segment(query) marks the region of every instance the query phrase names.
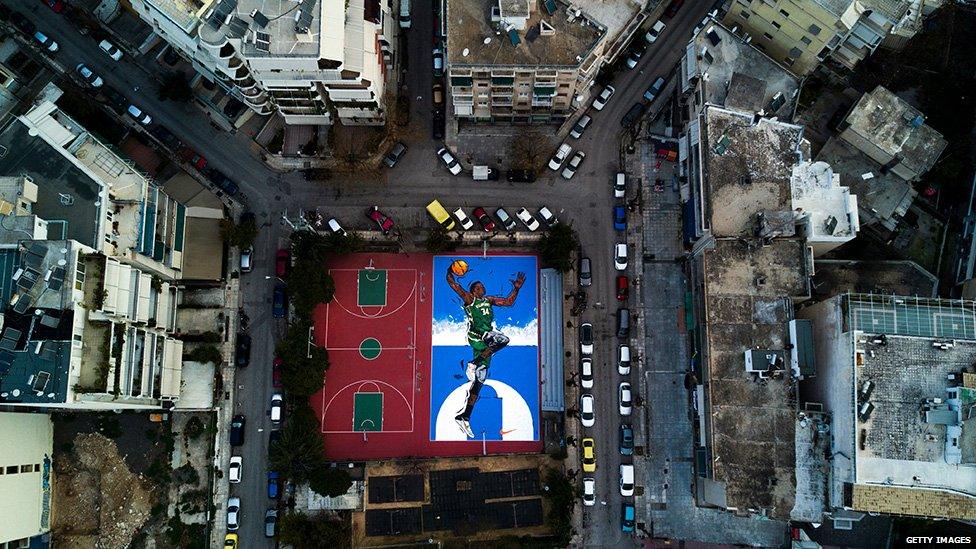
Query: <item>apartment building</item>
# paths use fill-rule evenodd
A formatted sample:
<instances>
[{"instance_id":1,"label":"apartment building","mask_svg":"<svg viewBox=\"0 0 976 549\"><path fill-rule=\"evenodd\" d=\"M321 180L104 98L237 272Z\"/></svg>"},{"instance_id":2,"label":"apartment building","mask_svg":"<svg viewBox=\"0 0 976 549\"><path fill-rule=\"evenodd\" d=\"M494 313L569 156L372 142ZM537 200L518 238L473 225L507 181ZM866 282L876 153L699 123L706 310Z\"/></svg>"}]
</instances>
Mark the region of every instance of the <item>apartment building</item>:
<instances>
[{"instance_id":1,"label":"apartment building","mask_svg":"<svg viewBox=\"0 0 976 549\"><path fill-rule=\"evenodd\" d=\"M325 125L333 123L335 118L344 125L383 125L386 116L385 95L388 89L395 90L399 62L395 50L399 28L391 0L304 0L271 3L260 0L131 0L132 7L153 30L192 63L199 73L239 98L258 114L279 113L288 124Z\"/></svg>"},{"instance_id":2,"label":"apartment building","mask_svg":"<svg viewBox=\"0 0 976 549\"><path fill-rule=\"evenodd\" d=\"M487 123L563 123L584 103L589 94L589 87L602 63L607 29L579 8L557 0L538 2L527 0L447 0L447 19L446 66L449 80L451 108L454 116L461 121Z\"/></svg>"},{"instance_id":3,"label":"apartment building","mask_svg":"<svg viewBox=\"0 0 976 549\"><path fill-rule=\"evenodd\" d=\"M828 59L840 67L851 69L877 49L893 29L897 29L898 37L903 40L917 29L918 2L909 0L733 0L724 18L724 25L741 29L751 37L755 46L787 66L797 75L807 75L818 65Z\"/></svg>"},{"instance_id":4,"label":"apartment building","mask_svg":"<svg viewBox=\"0 0 976 549\"><path fill-rule=\"evenodd\" d=\"M976 326L973 322L976 302L877 294L845 294L801 310L797 315L812 322L817 376L801 383L812 408L821 408L829 417L829 474L827 478L828 517L849 527L869 513L970 521L976 519L976 450L973 420L968 412L976 398Z\"/></svg>"},{"instance_id":5,"label":"apartment building","mask_svg":"<svg viewBox=\"0 0 976 549\"><path fill-rule=\"evenodd\" d=\"M6 442L0 446L0 495L0 512L4 518L0 525L0 547L8 548L47 547L42 538L50 531L53 434L53 425L49 415L43 414L0 412L0 438Z\"/></svg>"}]
</instances>

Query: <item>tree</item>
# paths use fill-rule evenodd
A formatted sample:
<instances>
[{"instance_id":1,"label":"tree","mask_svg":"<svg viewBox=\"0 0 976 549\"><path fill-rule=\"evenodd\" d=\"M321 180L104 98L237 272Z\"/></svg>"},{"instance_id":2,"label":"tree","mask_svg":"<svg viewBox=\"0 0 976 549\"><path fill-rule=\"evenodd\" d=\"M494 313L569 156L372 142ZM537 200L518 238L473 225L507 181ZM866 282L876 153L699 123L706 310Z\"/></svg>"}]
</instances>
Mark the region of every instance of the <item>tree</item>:
<instances>
[{"instance_id":1,"label":"tree","mask_svg":"<svg viewBox=\"0 0 976 549\"><path fill-rule=\"evenodd\" d=\"M296 549L317 549L321 547L337 548L347 548L352 546L350 525L347 516L339 520L334 520L324 513L312 515L307 515L296 513L287 513L279 518L279 537L283 545L290 545Z\"/></svg>"},{"instance_id":2,"label":"tree","mask_svg":"<svg viewBox=\"0 0 976 549\"><path fill-rule=\"evenodd\" d=\"M306 321L300 321L290 325L285 334L276 347L276 354L283 360L282 375L282 385L287 393L299 399L308 397L322 388L324 372L329 368L328 354L325 348L315 346L309 342L310 332L310 324Z\"/></svg>"},{"instance_id":3,"label":"tree","mask_svg":"<svg viewBox=\"0 0 976 549\"><path fill-rule=\"evenodd\" d=\"M362 248L363 242L360 236L353 234L344 235L336 233L330 233L322 235L313 231L296 231L291 234L292 254L297 261L305 259L319 263L324 263L329 255L342 255L355 252Z\"/></svg>"},{"instance_id":4,"label":"tree","mask_svg":"<svg viewBox=\"0 0 976 549\"><path fill-rule=\"evenodd\" d=\"M439 225L430 230L425 243L425 247L428 252L435 253L441 253L455 250L458 246L458 242L452 238L446 229Z\"/></svg>"},{"instance_id":5,"label":"tree","mask_svg":"<svg viewBox=\"0 0 976 549\"><path fill-rule=\"evenodd\" d=\"M232 246L244 249L252 245L258 233L258 228L253 218L245 218L241 224L235 223L233 219L226 218L221 220L220 225L220 230L221 238L228 244Z\"/></svg>"},{"instance_id":6,"label":"tree","mask_svg":"<svg viewBox=\"0 0 976 549\"><path fill-rule=\"evenodd\" d=\"M352 480L348 473L344 470L333 467L323 464L323 466L312 471L308 480L310 489L323 496L330 497L335 497L340 496L346 493L352 485Z\"/></svg>"},{"instance_id":7,"label":"tree","mask_svg":"<svg viewBox=\"0 0 976 549\"><path fill-rule=\"evenodd\" d=\"M559 273L567 273L572 267L571 257L573 252L579 249L580 245L577 233L569 224L560 223L548 231L539 241L538 248L544 266L556 269Z\"/></svg>"},{"instance_id":8,"label":"tree","mask_svg":"<svg viewBox=\"0 0 976 549\"><path fill-rule=\"evenodd\" d=\"M319 425L314 413L307 404L303 404L294 410L288 421L284 423L280 437L269 447L269 464L271 468L297 483L306 482L314 472L326 466L323 451L323 443L318 429Z\"/></svg>"},{"instance_id":9,"label":"tree","mask_svg":"<svg viewBox=\"0 0 976 549\"><path fill-rule=\"evenodd\" d=\"M576 498L576 491L564 473L560 470L550 467L546 472L544 480L546 490L542 493L549 502L551 508L545 521L559 541L557 546L564 547L568 545L572 534L572 511Z\"/></svg>"},{"instance_id":10,"label":"tree","mask_svg":"<svg viewBox=\"0 0 976 549\"><path fill-rule=\"evenodd\" d=\"M537 131L532 130L521 133L511 141L510 148L511 168L539 171L549 149L549 139Z\"/></svg>"},{"instance_id":11,"label":"tree","mask_svg":"<svg viewBox=\"0 0 976 549\"><path fill-rule=\"evenodd\" d=\"M332 302L335 290L334 279L327 273L323 263L308 259L300 259L294 264L289 273L290 298L294 309L299 318L310 319L312 313L319 304Z\"/></svg>"},{"instance_id":12,"label":"tree","mask_svg":"<svg viewBox=\"0 0 976 549\"><path fill-rule=\"evenodd\" d=\"M170 72L165 75L157 91L157 97L161 100L172 100L178 102L188 102L192 99L193 93L186 76L181 73L175 72Z\"/></svg>"}]
</instances>

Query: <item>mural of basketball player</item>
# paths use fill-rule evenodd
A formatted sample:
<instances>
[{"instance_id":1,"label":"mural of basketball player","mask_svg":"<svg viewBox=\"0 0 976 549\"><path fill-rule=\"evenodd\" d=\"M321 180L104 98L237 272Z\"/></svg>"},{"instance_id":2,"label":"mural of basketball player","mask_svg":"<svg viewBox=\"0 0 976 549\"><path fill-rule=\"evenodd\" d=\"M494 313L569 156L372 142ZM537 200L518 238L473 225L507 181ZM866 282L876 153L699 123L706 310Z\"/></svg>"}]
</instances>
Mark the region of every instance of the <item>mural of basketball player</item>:
<instances>
[{"instance_id":1,"label":"mural of basketball player","mask_svg":"<svg viewBox=\"0 0 976 549\"><path fill-rule=\"evenodd\" d=\"M484 284L480 281L471 282L467 291L458 282L450 266L447 271L447 281L449 285L461 299L468 323L467 340L473 351L473 356L466 366L466 375L470 383L467 394L465 406L455 418L458 425L468 438L475 438L470 425L470 418L487 376L492 356L509 343L509 338L495 329L493 307L510 307L514 304L520 289L525 281L525 273L518 272L515 279L511 280L512 290L507 297L487 296Z\"/></svg>"}]
</instances>

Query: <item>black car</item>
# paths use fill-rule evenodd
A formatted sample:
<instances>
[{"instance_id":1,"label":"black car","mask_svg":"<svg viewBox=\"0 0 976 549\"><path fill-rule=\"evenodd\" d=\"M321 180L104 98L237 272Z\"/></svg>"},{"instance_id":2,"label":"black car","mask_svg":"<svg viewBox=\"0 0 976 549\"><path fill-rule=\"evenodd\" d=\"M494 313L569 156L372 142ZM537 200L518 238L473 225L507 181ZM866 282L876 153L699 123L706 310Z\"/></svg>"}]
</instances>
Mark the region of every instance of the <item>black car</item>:
<instances>
[{"instance_id":1,"label":"black car","mask_svg":"<svg viewBox=\"0 0 976 549\"><path fill-rule=\"evenodd\" d=\"M124 96L112 87L105 85L100 90L102 94L109 104L119 110L124 109L128 106L128 101L125 96ZM152 126L149 133L154 133L157 127L168 134L170 133L160 126ZM171 136L175 139L175 136Z\"/></svg>"},{"instance_id":2,"label":"black car","mask_svg":"<svg viewBox=\"0 0 976 549\"><path fill-rule=\"evenodd\" d=\"M636 123L646 111L647 106L643 103L635 103L627 112L621 120L621 127L628 128Z\"/></svg>"},{"instance_id":3,"label":"black car","mask_svg":"<svg viewBox=\"0 0 976 549\"><path fill-rule=\"evenodd\" d=\"M10 16L10 22L19 30L26 35L33 35L36 31L36 26L23 15L19 12L13 11Z\"/></svg>"},{"instance_id":4,"label":"black car","mask_svg":"<svg viewBox=\"0 0 976 549\"><path fill-rule=\"evenodd\" d=\"M212 168L208 170L206 175L216 186L231 196L237 195L239 189L238 185L235 182L218 170Z\"/></svg>"},{"instance_id":5,"label":"black car","mask_svg":"<svg viewBox=\"0 0 976 549\"><path fill-rule=\"evenodd\" d=\"M246 419L244 415L233 415L230 433L230 446L241 446L244 442L244 430L246 422Z\"/></svg>"},{"instance_id":6,"label":"black car","mask_svg":"<svg viewBox=\"0 0 976 549\"><path fill-rule=\"evenodd\" d=\"M432 135L435 140L443 139L444 135L445 123L445 119L442 113L435 113L432 119Z\"/></svg>"},{"instance_id":7,"label":"black car","mask_svg":"<svg viewBox=\"0 0 976 549\"><path fill-rule=\"evenodd\" d=\"M515 182L530 183L536 181L536 175L534 171L522 169L511 169L506 172L506 178L508 182Z\"/></svg>"},{"instance_id":8,"label":"black car","mask_svg":"<svg viewBox=\"0 0 976 549\"><path fill-rule=\"evenodd\" d=\"M281 434L281 430L272 430L269 434L268 453L269 457L271 455L272 449L277 441L280 439Z\"/></svg>"},{"instance_id":9,"label":"black car","mask_svg":"<svg viewBox=\"0 0 976 549\"><path fill-rule=\"evenodd\" d=\"M158 124L150 127L149 132L152 135L167 147L174 151L181 147L182 143L177 137L164 127ZM121 100L123 104L119 106L121 108L129 104L127 100L123 96ZM105 95L108 97L109 93L106 89ZM114 89L111 91L117 94Z\"/></svg>"},{"instance_id":10,"label":"black car","mask_svg":"<svg viewBox=\"0 0 976 549\"><path fill-rule=\"evenodd\" d=\"M235 358L235 363L237 367L245 367L249 364L251 348L251 338L248 334L240 333L237 335Z\"/></svg>"}]
</instances>

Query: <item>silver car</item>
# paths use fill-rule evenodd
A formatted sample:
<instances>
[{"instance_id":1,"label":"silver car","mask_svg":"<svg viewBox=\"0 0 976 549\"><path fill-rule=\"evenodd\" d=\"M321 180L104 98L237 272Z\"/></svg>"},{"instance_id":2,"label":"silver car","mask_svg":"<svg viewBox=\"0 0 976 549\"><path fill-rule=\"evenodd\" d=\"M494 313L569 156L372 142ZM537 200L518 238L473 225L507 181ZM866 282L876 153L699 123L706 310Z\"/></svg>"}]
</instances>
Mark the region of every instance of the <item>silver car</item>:
<instances>
[{"instance_id":1,"label":"silver car","mask_svg":"<svg viewBox=\"0 0 976 549\"><path fill-rule=\"evenodd\" d=\"M232 497L228 499L227 508L227 531L235 531L239 529L240 509L241 501L239 497Z\"/></svg>"}]
</instances>

